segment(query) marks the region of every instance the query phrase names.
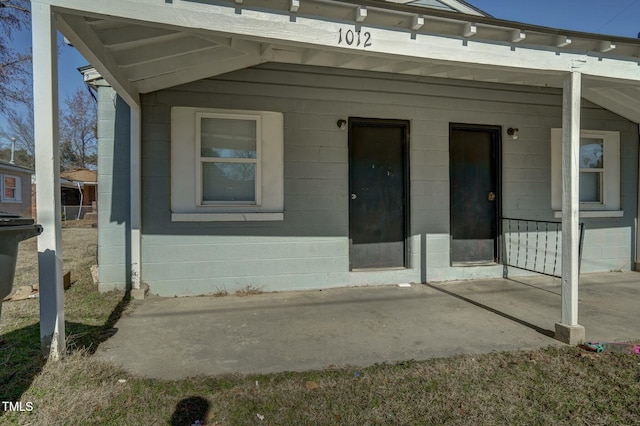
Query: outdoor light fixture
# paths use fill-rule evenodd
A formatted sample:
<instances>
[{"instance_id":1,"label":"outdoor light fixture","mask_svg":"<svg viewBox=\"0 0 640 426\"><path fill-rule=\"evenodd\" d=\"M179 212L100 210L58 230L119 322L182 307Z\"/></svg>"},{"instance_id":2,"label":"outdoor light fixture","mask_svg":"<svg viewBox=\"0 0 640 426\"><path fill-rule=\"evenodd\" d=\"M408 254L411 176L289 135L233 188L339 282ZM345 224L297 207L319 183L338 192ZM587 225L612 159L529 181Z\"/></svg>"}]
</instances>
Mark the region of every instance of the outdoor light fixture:
<instances>
[{"instance_id":1,"label":"outdoor light fixture","mask_svg":"<svg viewBox=\"0 0 640 426\"><path fill-rule=\"evenodd\" d=\"M346 120L342 119L339 119L337 122L337 127L341 130L345 130L346 128Z\"/></svg>"},{"instance_id":2,"label":"outdoor light fixture","mask_svg":"<svg viewBox=\"0 0 640 426\"><path fill-rule=\"evenodd\" d=\"M518 133L519 129L515 128L508 128L507 130L507 134L512 137L513 140L517 140L518 138Z\"/></svg>"}]
</instances>

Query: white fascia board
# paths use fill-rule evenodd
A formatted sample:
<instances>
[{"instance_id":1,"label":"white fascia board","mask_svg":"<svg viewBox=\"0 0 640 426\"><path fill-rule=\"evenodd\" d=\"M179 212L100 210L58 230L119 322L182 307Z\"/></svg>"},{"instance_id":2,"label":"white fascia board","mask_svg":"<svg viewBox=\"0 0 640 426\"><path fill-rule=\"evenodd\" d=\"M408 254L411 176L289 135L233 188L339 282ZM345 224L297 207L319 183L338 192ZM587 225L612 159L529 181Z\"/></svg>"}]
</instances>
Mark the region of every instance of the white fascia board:
<instances>
[{"instance_id":1,"label":"white fascia board","mask_svg":"<svg viewBox=\"0 0 640 426\"><path fill-rule=\"evenodd\" d=\"M466 64L488 68L498 68L503 67L538 71L569 72L575 69L575 63L579 62L580 72L584 75L598 76L635 81L640 80L638 62L609 58L600 58L579 53L563 52L559 54L554 47L529 49L525 46L513 50L509 43L489 42L477 40L463 42L460 38L418 34L413 39L410 31L402 32L395 29L370 28L361 24L359 28L360 34L369 33L371 44L366 47L339 43L339 31L353 30L352 24L299 17L293 23L288 15L243 9L242 14L237 14L235 8L195 2L154 3L152 8L148 3L134 2L130 0L97 0L90 2L83 0L48 0L53 4L75 12L117 17L122 19L144 21L151 24L206 30L222 34L232 34L251 40L320 48L338 51L349 51L371 55L390 55L402 58L414 58Z\"/></svg>"}]
</instances>

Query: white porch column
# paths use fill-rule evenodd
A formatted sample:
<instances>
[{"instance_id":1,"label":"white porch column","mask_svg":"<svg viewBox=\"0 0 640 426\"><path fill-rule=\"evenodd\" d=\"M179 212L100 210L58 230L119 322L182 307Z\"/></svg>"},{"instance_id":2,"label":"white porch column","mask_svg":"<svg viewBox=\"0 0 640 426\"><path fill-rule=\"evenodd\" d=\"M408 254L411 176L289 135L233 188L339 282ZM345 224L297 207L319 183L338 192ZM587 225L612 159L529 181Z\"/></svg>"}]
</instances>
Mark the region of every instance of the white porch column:
<instances>
[{"instance_id":1,"label":"white porch column","mask_svg":"<svg viewBox=\"0 0 640 426\"><path fill-rule=\"evenodd\" d=\"M43 232L38 238L40 322L41 348L52 360L56 360L65 354L64 300L63 277L61 215L60 172L58 125L58 95L57 50L55 21L50 5L33 1L31 10L32 20L34 115L34 119L37 219L43 227Z\"/></svg>"},{"instance_id":2,"label":"white porch column","mask_svg":"<svg viewBox=\"0 0 640 426\"><path fill-rule=\"evenodd\" d=\"M140 105L130 105L130 210L131 232L131 293L133 298L144 298L146 289L142 287L141 246L141 109Z\"/></svg>"},{"instance_id":3,"label":"white porch column","mask_svg":"<svg viewBox=\"0 0 640 426\"><path fill-rule=\"evenodd\" d=\"M579 272L579 157L580 131L581 91L581 73L573 70L565 77L563 91L563 125L562 148L562 274L562 297L561 322L556 324L556 338L566 343L573 344L578 344L584 341L585 335L584 327L578 325L578 294Z\"/></svg>"}]
</instances>

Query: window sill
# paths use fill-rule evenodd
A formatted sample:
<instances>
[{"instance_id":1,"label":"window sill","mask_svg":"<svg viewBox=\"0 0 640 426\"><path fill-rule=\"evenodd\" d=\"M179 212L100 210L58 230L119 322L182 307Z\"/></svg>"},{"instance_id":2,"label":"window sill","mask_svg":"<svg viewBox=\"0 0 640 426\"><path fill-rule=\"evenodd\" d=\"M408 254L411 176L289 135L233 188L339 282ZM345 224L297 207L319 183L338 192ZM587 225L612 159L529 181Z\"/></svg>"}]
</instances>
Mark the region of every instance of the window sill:
<instances>
[{"instance_id":1,"label":"window sill","mask_svg":"<svg viewBox=\"0 0 640 426\"><path fill-rule=\"evenodd\" d=\"M227 222L268 221L284 221L284 213L172 213L171 219L173 222Z\"/></svg>"},{"instance_id":2,"label":"window sill","mask_svg":"<svg viewBox=\"0 0 640 426\"><path fill-rule=\"evenodd\" d=\"M597 211L580 211L579 214L580 218L618 218L623 217L625 211L619 210L601 210ZM562 211L554 211L554 218L562 218Z\"/></svg>"}]
</instances>

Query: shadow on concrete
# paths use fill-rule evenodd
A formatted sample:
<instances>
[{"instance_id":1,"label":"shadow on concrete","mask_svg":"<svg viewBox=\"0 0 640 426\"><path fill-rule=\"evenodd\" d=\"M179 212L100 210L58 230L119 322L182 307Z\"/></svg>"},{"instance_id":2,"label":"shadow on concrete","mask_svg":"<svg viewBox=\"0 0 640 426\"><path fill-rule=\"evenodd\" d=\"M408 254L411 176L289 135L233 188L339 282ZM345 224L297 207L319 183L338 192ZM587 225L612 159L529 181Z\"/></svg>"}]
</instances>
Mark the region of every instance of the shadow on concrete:
<instances>
[{"instance_id":1,"label":"shadow on concrete","mask_svg":"<svg viewBox=\"0 0 640 426\"><path fill-rule=\"evenodd\" d=\"M547 287L549 286L539 286L519 280L509 277L504 279L515 283L533 288L537 290L545 291L546 292L557 295L557 296L561 296L561 292L559 284L557 291L551 290Z\"/></svg>"},{"instance_id":2,"label":"shadow on concrete","mask_svg":"<svg viewBox=\"0 0 640 426\"><path fill-rule=\"evenodd\" d=\"M478 307L512 321L529 328L547 337L555 338L555 334L553 331L545 329L536 325L491 307L445 289L427 283L422 285L424 285L430 288Z\"/></svg>"}]
</instances>

